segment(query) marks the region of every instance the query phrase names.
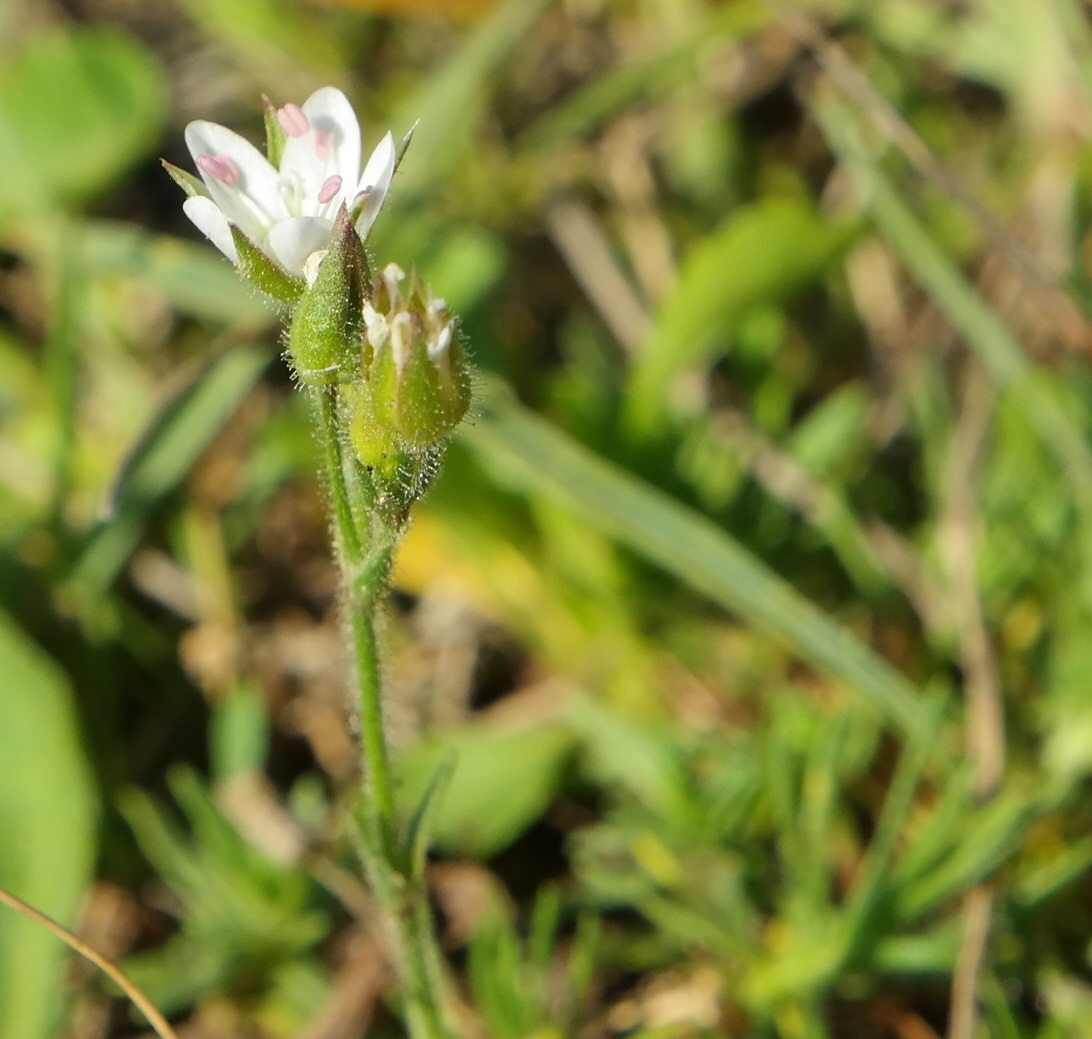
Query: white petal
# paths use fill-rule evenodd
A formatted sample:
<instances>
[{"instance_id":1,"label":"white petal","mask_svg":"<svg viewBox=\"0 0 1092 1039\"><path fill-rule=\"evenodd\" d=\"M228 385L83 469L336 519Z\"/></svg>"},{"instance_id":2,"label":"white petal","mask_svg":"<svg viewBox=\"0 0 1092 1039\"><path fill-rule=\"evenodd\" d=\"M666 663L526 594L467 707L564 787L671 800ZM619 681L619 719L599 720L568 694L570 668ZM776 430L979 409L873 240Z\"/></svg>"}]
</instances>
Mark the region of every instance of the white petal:
<instances>
[{"instance_id":1,"label":"white petal","mask_svg":"<svg viewBox=\"0 0 1092 1039\"><path fill-rule=\"evenodd\" d=\"M186 215L209 240L233 263L238 263L238 256L228 221L220 209L211 199L203 196L194 196L183 201L183 209Z\"/></svg>"},{"instance_id":2,"label":"white petal","mask_svg":"<svg viewBox=\"0 0 1092 1039\"><path fill-rule=\"evenodd\" d=\"M343 190L327 203L329 212L335 212L356 182L359 174L361 155L361 143L359 125L354 110L345 95L334 87L324 87L312 94L301 107L310 124L309 132L299 137L289 137L286 142L281 164L281 174L299 176L302 187L302 215L316 215L325 208L318 200L319 191L330 176L342 177Z\"/></svg>"},{"instance_id":3,"label":"white petal","mask_svg":"<svg viewBox=\"0 0 1092 1039\"><path fill-rule=\"evenodd\" d=\"M281 221L273 227L269 234L267 251L289 272L298 275L303 275L305 261L311 253L327 247L333 230L333 221L322 217L305 216Z\"/></svg>"},{"instance_id":4,"label":"white petal","mask_svg":"<svg viewBox=\"0 0 1092 1039\"><path fill-rule=\"evenodd\" d=\"M231 186L200 169L201 175L213 199L229 221L238 225L248 237L259 242L274 222L288 215L281 195L279 176L263 155L245 139L225 127L207 121L196 121L189 124L185 131L186 143L195 160L202 157L223 156L233 163L239 174L238 182Z\"/></svg>"},{"instance_id":5,"label":"white petal","mask_svg":"<svg viewBox=\"0 0 1092 1039\"><path fill-rule=\"evenodd\" d=\"M388 132L376 147L369 159L361 178L356 194L365 191L370 191L356 224L356 228L361 238L365 238L370 230L383 204L395 171L397 155L392 134Z\"/></svg>"}]
</instances>

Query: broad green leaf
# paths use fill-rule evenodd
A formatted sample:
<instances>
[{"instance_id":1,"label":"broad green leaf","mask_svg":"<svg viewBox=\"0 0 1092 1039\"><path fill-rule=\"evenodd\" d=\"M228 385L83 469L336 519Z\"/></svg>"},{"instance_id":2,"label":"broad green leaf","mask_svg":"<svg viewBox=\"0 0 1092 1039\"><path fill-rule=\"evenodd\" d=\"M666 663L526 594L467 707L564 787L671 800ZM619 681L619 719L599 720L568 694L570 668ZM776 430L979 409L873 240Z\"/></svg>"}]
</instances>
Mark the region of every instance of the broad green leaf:
<instances>
[{"instance_id":1,"label":"broad green leaf","mask_svg":"<svg viewBox=\"0 0 1092 1039\"><path fill-rule=\"evenodd\" d=\"M3 676L0 710L0 884L35 907L70 927L81 896L91 880L96 809L92 778L82 750L72 692L64 675L5 614L0 613L0 672ZM63 991L66 950L54 936L37 925L0 906L0 1034L6 1039L45 1039L56 1034L59 997Z\"/></svg>"},{"instance_id":2,"label":"broad green leaf","mask_svg":"<svg viewBox=\"0 0 1092 1039\"><path fill-rule=\"evenodd\" d=\"M802 596L715 524L637 478L613 466L497 391L482 400L481 414L473 426L464 427L462 436L503 482L527 493L544 496L576 511L588 524L625 544L750 623L785 640L806 661L826 673L842 679L904 729L914 730L924 719L917 688L890 665Z\"/></svg>"},{"instance_id":3,"label":"broad green leaf","mask_svg":"<svg viewBox=\"0 0 1092 1039\"><path fill-rule=\"evenodd\" d=\"M402 757L397 767L403 784L401 793L404 804L419 805L443 762L454 752L455 769L439 796L430 825L436 844L444 850L486 859L509 845L537 819L556 795L577 742L574 734L558 726L516 731L509 731L483 726L469 727L419 745Z\"/></svg>"},{"instance_id":4,"label":"broad green leaf","mask_svg":"<svg viewBox=\"0 0 1092 1039\"><path fill-rule=\"evenodd\" d=\"M645 806L680 829L709 822L695 817L698 811L688 772L688 763L681 743L676 734L659 726L628 718L586 698L573 703L565 718L583 738L584 746L581 758L581 771L593 779L595 785L606 788L620 787L630 792Z\"/></svg>"},{"instance_id":5,"label":"broad green leaf","mask_svg":"<svg viewBox=\"0 0 1092 1039\"><path fill-rule=\"evenodd\" d=\"M841 387L810 412L794 429L791 436L790 449L793 457L812 473L827 474L855 451L860 443L869 409L870 401L869 390L858 381Z\"/></svg>"},{"instance_id":6,"label":"broad green leaf","mask_svg":"<svg viewBox=\"0 0 1092 1039\"><path fill-rule=\"evenodd\" d=\"M768 197L733 214L717 232L693 246L683 262L678 283L661 306L652 336L640 358L632 386L631 411L636 421L645 423L660 412L665 379L691 366L703 363L732 340L739 322L756 306L785 301L817 280L850 243L854 226L825 219L806 201L795 198Z\"/></svg>"},{"instance_id":7,"label":"broad green leaf","mask_svg":"<svg viewBox=\"0 0 1092 1039\"><path fill-rule=\"evenodd\" d=\"M300 76L302 62L309 63L326 80L337 77L349 60L351 44L340 35L329 30L320 16L309 10L310 5L294 3L289 0L182 0L181 6L219 45L230 48L261 77L275 87L287 76L295 80ZM305 97L274 97L278 105L287 101L302 102Z\"/></svg>"},{"instance_id":8,"label":"broad green leaf","mask_svg":"<svg viewBox=\"0 0 1092 1039\"><path fill-rule=\"evenodd\" d=\"M44 206L84 201L110 185L127 168L150 151L159 134L166 111L166 90L162 71L153 57L135 39L117 31L98 28L55 31L32 38L0 68L0 152L5 174L0 179L0 215L9 216L38 211Z\"/></svg>"},{"instance_id":9,"label":"broad green leaf","mask_svg":"<svg viewBox=\"0 0 1092 1039\"><path fill-rule=\"evenodd\" d=\"M242 325L259 326L271 324L276 318L275 305L244 283L231 264L209 245L188 242L165 236L156 236L139 227L103 221L89 221L81 226L80 239L81 255L89 277L106 279L119 277L139 279L160 292L173 308L181 313L234 326ZM178 205L182 205L183 197L179 191Z\"/></svg>"}]
</instances>

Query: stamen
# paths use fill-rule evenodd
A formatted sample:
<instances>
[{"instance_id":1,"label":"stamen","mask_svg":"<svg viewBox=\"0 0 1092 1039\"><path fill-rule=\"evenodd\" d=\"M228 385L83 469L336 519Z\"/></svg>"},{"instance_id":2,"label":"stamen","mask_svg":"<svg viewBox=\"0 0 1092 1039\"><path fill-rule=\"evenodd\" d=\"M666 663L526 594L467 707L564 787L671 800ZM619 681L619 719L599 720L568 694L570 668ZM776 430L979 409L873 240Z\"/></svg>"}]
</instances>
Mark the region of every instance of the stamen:
<instances>
[{"instance_id":1,"label":"stamen","mask_svg":"<svg viewBox=\"0 0 1092 1039\"><path fill-rule=\"evenodd\" d=\"M342 182L342 177L337 175L332 175L324 181L318 195L318 200L321 204L325 204L332 200L341 190Z\"/></svg>"},{"instance_id":2,"label":"stamen","mask_svg":"<svg viewBox=\"0 0 1092 1039\"><path fill-rule=\"evenodd\" d=\"M197 156L196 164L202 172L230 187L235 186L240 180L240 172L236 164L228 157L224 155Z\"/></svg>"},{"instance_id":3,"label":"stamen","mask_svg":"<svg viewBox=\"0 0 1092 1039\"><path fill-rule=\"evenodd\" d=\"M279 190L286 207L292 216L301 216L301 205L303 197L303 184L301 178L294 171L280 177Z\"/></svg>"},{"instance_id":4,"label":"stamen","mask_svg":"<svg viewBox=\"0 0 1092 1039\"><path fill-rule=\"evenodd\" d=\"M315 151L320 161L325 162L329 161L333 153L333 140L331 132L327 130L317 129L315 132Z\"/></svg>"},{"instance_id":5,"label":"stamen","mask_svg":"<svg viewBox=\"0 0 1092 1039\"><path fill-rule=\"evenodd\" d=\"M289 103L278 109L276 115L278 123L288 136L295 138L303 137L310 130L311 126L309 119L299 106Z\"/></svg>"}]
</instances>

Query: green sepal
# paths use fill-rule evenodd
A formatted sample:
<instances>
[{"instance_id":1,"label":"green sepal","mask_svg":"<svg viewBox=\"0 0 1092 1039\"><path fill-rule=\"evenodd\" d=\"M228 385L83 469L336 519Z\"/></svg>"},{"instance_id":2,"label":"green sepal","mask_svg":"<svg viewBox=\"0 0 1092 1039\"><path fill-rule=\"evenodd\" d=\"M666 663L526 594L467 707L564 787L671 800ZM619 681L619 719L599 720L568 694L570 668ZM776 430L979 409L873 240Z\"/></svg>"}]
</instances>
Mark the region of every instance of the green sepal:
<instances>
[{"instance_id":1,"label":"green sepal","mask_svg":"<svg viewBox=\"0 0 1092 1039\"><path fill-rule=\"evenodd\" d=\"M404 440L415 446L427 446L446 435L452 427L443 419L441 398L437 387L436 373L424 349L415 345L401 370L395 363L389 350L384 352L379 362L373 369L374 393L378 410L387 424Z\"/></svg>"},{"instance_id":2,"label":"green sepal","mask_svg":"<svg viewBox=\"0 0 1092 1039\"><path fill-rule=\"evenodd\" d=\"M435 359L429 356L423 336L417 336L411 344L403 366L398 365L389 346L379 353L370 371L372 397L377 418L392 429L411 449L427 448L444 440L455 428L466 414L470 400L470 387L464 353L456 338L445 354Z\"/></svg>"},{"instance_id":3,"label":"green sepal","mask_svg":"<svg viewBox=\"0 0 1092 1039\"><path fill-rule=\"evenodd\" d=\"M265 294L291 306L300 298L306 287L305 280L290 274L258 248L237 226L232 224L230 229L238 257L237 269L243 277Z\"/></svg>"},{"instance_id":4,"label":"green sepal","mask_svg":"<svg viewBox=\"0 0 1092 1039\"><path fill-rule=\"evenodd\" d=\"M279 169L288 135L281 126L278 120L276 107L268 96L263 95L263 118L266 136L266 147L268 160L275 169Z\"/></svg>"},{"instance_id":5,"label":"green sepal","mask_svg":"<svg viewBox=\"0 0 1092 1039\"><path fill-rule=\"evenodd\" d=\"M328 248L318 267L314 282L300 296L289 327L288 348L298 377L304 384L319 386L351 380L359 369L362 337L362 309L366 263L362 245L344 204L339 212Z\"/></svg>"},{"instance_id":6,"label":"green sepal","mask_svg":"<svg viewBox=\"0 0 1092 1039\"><path fill-rule=\"evenodd\" d=\"M396 528L404 524L409 508L424 492L436 473L443 450L443 445L415 446L404 441L389 425L376 417L368 383L362 381L354 384L344 384L339 388L350 416L348 435L358 462L367 470L370 481L375 490L375 504Z\"/></svg>"},{"instance_id":7,"label":"green sepal","mask_svg":"<svg viewBox=\"0 0 1092 1039\"><path fill-rule=\"evenodd\" d=\"M161 159L161 164L170 177L185 193L188 198L197 197L208 197L208 192L200 179L192 174L172 164L166 160Z\"/></svg>"},{"instance_id":8,"label":"green sepal","mask_svg":"<svg viewBox=\"0 0 1092 1039\"><path fill-rule=\"evenodd\" d=\"M395 169L396 172L401 163L419 125L420 120L416 120L403 137L399 144L396 152Z\"/></svg>"},{"instance_id":9,"label":"green sepal","mask_svg":"<svg viewBox=\"0 0 1092 1039\"><path fill-rule=\"evenodd\" d=\"M381 482L392 480L404 465L406 458L392 430L376 418L369 390L365 384L343 386L343 392L350 403L351 415L349 434L354 451L361 464Z\"/></svg>"},{"instance_id":10,"label":"green sepal","mask_svg":"<svg viewBox=\"0 0 1092 1039\"><path fill-rule=\"evenodd\" d=\"M453 331L452 342L445 355L433 363L439 400L438 411L440 421L446 428L446 433L454 430L467 414L472 398L471 367L463 337L457 328Z\"/></svg>"}]
</instances>

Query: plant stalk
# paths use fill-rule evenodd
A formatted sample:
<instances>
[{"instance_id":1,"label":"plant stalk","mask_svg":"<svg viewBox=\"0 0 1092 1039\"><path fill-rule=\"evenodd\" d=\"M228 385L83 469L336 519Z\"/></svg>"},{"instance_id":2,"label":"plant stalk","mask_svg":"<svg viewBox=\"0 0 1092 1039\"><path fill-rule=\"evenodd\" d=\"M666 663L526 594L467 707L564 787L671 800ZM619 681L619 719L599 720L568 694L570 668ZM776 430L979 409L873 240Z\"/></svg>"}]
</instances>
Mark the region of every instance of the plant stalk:
<instances>
[{"instance_id":1,"label":"plant stalk","mask_svg":"<svg viewBox=\"0 0 1092 1039\"><path fill-rule=\"evenodd\" d=\"M382 681L375 622L376 611L386 586L395 545L400 532L378 509L374 491L342 435L336 387L317 387L312 391L331 502L338 564L340 568L354 656L361 736L363 788L358 832L361 855L372 889L385 914L384 926L403 988L406 1019L412 1039L450 1039L452 1033L447 1016L440 957L424 878L414 876L411 855L402 847L394 798L390 761L383 720Z\"/></svg>"}]
</instances>

